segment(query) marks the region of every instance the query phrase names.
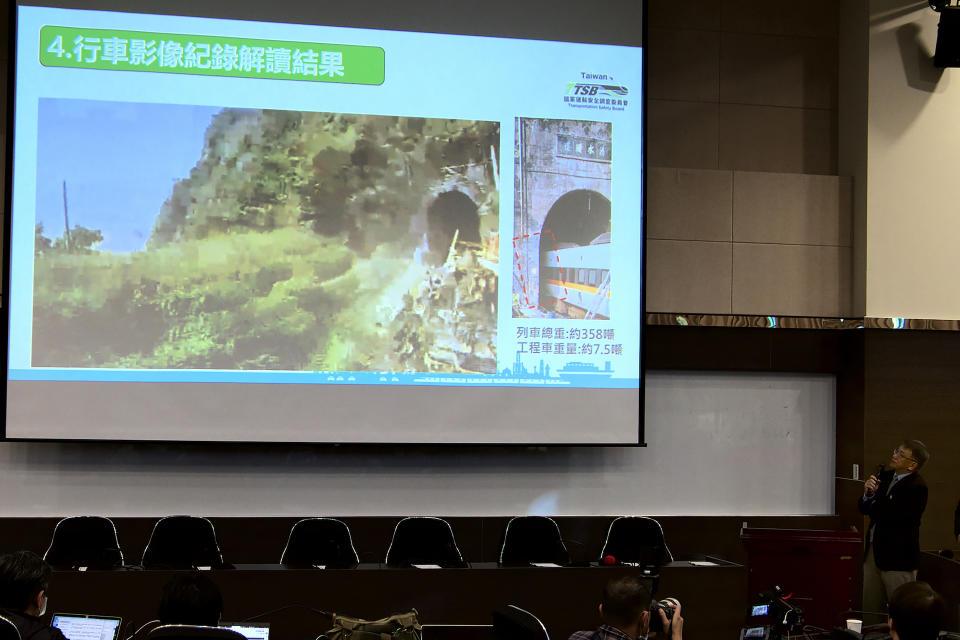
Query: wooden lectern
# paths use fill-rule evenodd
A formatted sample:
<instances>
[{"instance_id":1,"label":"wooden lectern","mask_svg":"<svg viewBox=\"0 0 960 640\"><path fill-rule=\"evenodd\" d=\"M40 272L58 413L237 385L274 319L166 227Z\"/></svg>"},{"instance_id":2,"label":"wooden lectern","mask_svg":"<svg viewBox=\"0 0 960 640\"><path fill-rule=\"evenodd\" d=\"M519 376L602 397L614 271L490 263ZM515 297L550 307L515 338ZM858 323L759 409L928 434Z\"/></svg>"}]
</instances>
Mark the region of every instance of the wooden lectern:
<instances>
[{"instance_id":1,"label":"wooden lectern","mask_svg":"<svg viewBox=\"0 0 960 640\"><path fill-rule=\"evenodd\" d=\"M758 593L780 585L786 594L792 594L788 602L803 609L805 624L826 628L844 625L844 619L849 617L848 612L859 608L862 574L862 538L859 532L851 530L820 530L753 528L742 528L740 537L746 548L748 559L748 604L759 604ZM880 620L864 620L865 625L876 623Z\"/></svg>"}]
</instances>

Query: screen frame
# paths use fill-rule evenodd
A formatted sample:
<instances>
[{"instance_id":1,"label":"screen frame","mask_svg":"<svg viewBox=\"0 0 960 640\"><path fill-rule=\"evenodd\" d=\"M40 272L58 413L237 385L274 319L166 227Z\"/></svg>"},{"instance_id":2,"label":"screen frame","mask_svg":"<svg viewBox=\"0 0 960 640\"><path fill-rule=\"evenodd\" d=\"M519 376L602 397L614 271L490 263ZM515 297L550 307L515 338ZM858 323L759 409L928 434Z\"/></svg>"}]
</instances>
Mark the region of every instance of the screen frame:
<instances>
[{"instance_id":1,"label":"screen frame","mask_svg":"<svg viewBox=\"0 0 960 640\"><path fill-rule=\"evenodd\" d=\"M52 614L50 626L55 628L60 629L55 623L58 618L67 618L83 620L95 620L103 622L115 622L113 640L118 640L122 629L122 623L123 621L121 617L90 614L80 614L60 612L56 612Z\"/></svg>"},{"instance_id":2,"label":"screen frame","mask_svg":"<svg viewBox=\"0 0 960 640\"><path fill-rule=\"evenodd\" d=\"M136 438L87 438L9 437L5 418L0 423L0 441L12 442L97 443L125 443L259 446L288 445L382 447L405 445L420 447L645 447L644 418L646 339L646 254L648 143L648 2L611 2L613 18L579 17L563 22L536 21L541 12L556 12L556 6L547 2L521 3L499 0L484 4L487 10L481 12L474 7L460 7L442 0L420 0L418 12L403 12L388 0L375 0L365 4L365 12L335 3L324 3L322 23L309 17L320 13L320 5L307 5L291 0L282 0L267 7L253 2L203 5L202 9L194 2L171 0L161 7L151 6L149 0L133 3L122 0L16 0L8 4L7 21L8 46L6 94L2 102L5 109L5 128L4 200L2 297L7 298L10 288L11 237L17 53L17 14L20 6L52 6L64 8L300 24L313 24L388 30L633 46L643 47L642 81L642 178L640 188L643 211L641 230L639 337L639 414L636 442L433 442L322 440L256 440ZM3 361L9 373L10 306L8 299L3 306ZM426 28L414 14L433 13L435 28ZM626 30L627 18L639 19L640 30ZM491 6L517 17L511 20L495 19L501 14ZM5 407L10 382L9 377L2 391Z\"/></svg>"}]
</instances>

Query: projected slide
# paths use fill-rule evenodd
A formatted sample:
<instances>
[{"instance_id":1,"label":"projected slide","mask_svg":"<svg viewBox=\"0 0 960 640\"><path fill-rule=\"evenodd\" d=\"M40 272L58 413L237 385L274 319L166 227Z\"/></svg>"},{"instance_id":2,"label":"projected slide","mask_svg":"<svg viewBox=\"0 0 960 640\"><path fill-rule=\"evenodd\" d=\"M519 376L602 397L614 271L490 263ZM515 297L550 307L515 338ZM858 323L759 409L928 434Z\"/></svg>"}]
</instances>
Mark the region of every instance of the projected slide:
<instances>
[{"instance_id":1,"label":"projected slide","mask_svg":"<svg viewBox=\"0 0 960 640\"><path fill-rule=\"evenodd\" d=\"M496 373L498 221L499 208L494 167L500 139L498 122L307 112L41 99L38 118L37 219L35 230L32 367L100 367L124 369L198 369L463 372Z\"/></svg>"},{"instance_id":2,"label":"projected slide","mask_svg":"<svg viewBox=\"0 0 960 640\"><path fill-rule=\"evenodd\" d=\"M481 402L501 416L610 413L607 442L636 441L640 365L642 310L642 49L630 47L20 6L18 15L10 265L7 437L318 441L549 442L589 440L547 422L530 429L477 432L477 418L450 417L449 403ZM313 408L291 409L305 398L328 398L348 387L351 401L337 427L317 426ZM163 433L113 424L133 407L139 413L154 400L163 407ZM373 429L384 417L413 424L426 403L445 415L446 427L399 425L389 435ZM277 433L264 434L253 413L266 402L293 414ZM78 425L64 426L50 395L80 402L88 411ZM544 391L582 390L557 405ZM626 399L627 407L596 408L613 397Z\"/></svg>"},{"instance_id":3,"label":"projected slide","mask_svg":"<svg viewBox=\"0 0 960 640\"><path fill-rule=\"evenodd\" d=\"M612 148L610 123L574 120L517 119L515 171L521 178L513 242L515 250L514 317L610 319L610 244L611 214L610 197Z\"/></svg>"}]
</instances>

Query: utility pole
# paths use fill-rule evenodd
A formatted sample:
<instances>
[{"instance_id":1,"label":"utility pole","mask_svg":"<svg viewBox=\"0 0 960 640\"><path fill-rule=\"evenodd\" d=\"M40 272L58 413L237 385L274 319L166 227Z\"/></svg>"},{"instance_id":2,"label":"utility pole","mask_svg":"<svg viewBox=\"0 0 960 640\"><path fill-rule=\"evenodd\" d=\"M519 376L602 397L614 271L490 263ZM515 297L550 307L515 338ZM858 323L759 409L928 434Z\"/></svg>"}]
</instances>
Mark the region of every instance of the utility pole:
<instances>
[{"instance_id":1,"label":"utility pole","mask_svg":"<svg viewBox=\"0 0 960 640\"><path fill-rule=\"evenodd\" d=\"M63 204L65 228L64 236L66 247L68 253L72 252L72 243L70 235L70 228L68 218L67 193L66 181L64 180L62 184Z\"/></svg>"}]
</instances>

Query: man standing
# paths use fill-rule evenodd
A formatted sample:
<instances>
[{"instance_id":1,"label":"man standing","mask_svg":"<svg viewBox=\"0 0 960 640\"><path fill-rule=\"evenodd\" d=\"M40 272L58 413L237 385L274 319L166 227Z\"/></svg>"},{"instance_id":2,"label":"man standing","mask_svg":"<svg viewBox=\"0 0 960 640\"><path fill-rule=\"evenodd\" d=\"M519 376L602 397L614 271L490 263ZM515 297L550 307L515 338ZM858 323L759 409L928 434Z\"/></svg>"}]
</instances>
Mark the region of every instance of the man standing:
<instances>
[{"instance_id":1,"label":"man standing","mask_svg":"<svg viewBox=\"0 0 960 640\"><path fill-rule=\"evenodd\" d=\"M864 567L864 610L876 612L883 611L892 593L902 584L916 580L919 557L919 530L928 495L927 486L917 471L930 459L925 445L917 440L907 440L895 449L889 463L890 468L870 477L865 483L864 493L858 503L859 510L871 519L865 538Z\"/></svg>"}]
</instances>

